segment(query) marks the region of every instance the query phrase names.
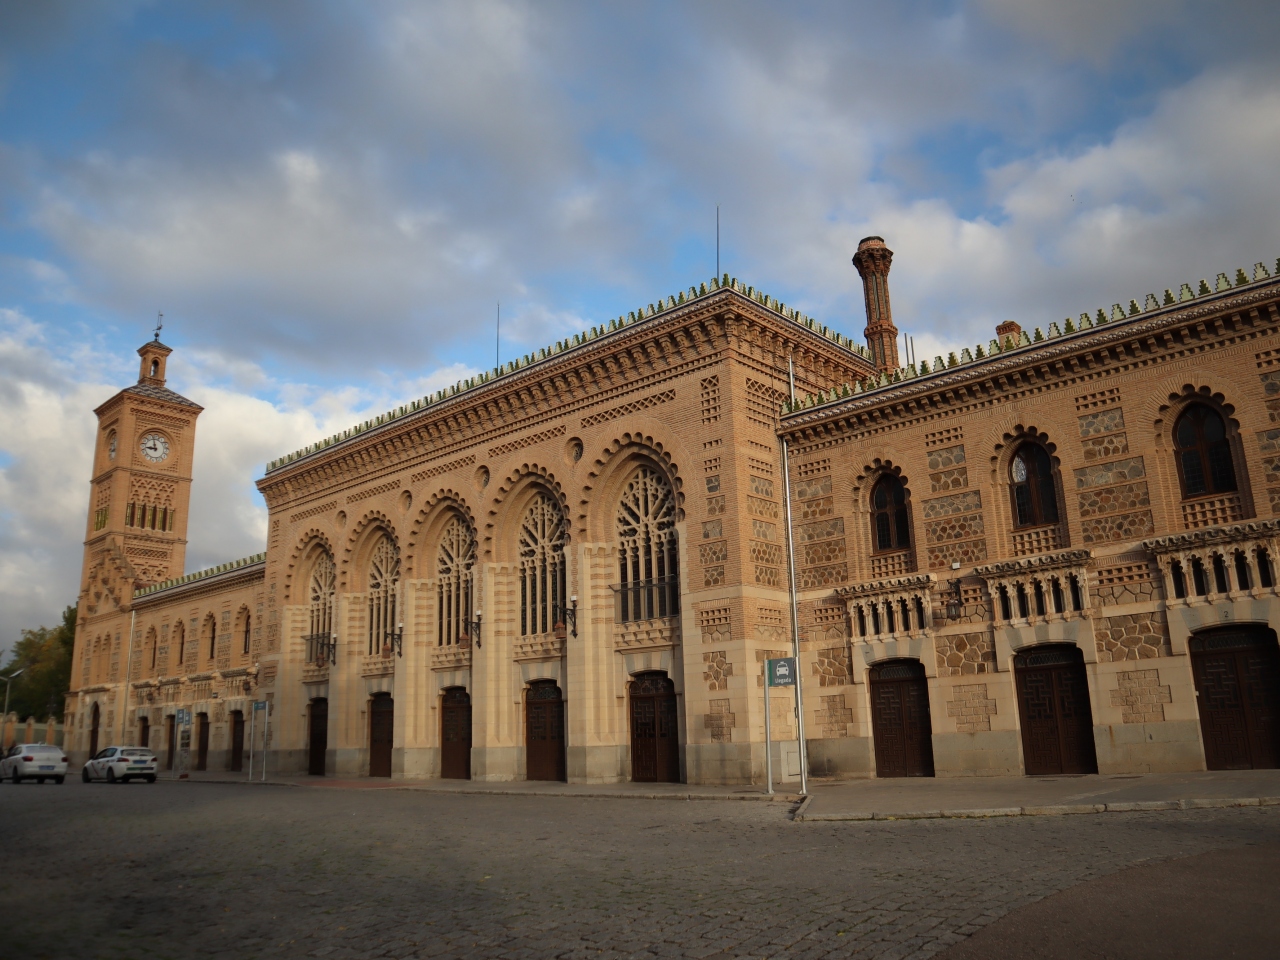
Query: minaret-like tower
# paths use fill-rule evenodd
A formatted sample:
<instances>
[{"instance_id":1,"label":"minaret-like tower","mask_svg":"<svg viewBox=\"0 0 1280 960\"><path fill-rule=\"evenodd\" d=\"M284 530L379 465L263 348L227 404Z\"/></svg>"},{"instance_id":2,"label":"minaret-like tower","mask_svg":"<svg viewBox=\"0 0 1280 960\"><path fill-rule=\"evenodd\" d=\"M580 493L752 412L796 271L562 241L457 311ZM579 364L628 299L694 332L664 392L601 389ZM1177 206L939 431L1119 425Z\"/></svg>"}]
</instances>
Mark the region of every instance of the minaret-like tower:
<instances>
[{"instance_id":1,"label":"minaret-like tower","mask_svg":"<svg viewBox=\"0 0 1280 960\"><path fill-rule=\"evenodd\" d=\"M897 341L898 331L893 322L887 281L893 255L880 236L872 236L862 239L852 260L863 281L867 322L864 335L874 363L879 371L892 372L900 367Z\"/></svg>"}]
</instances>

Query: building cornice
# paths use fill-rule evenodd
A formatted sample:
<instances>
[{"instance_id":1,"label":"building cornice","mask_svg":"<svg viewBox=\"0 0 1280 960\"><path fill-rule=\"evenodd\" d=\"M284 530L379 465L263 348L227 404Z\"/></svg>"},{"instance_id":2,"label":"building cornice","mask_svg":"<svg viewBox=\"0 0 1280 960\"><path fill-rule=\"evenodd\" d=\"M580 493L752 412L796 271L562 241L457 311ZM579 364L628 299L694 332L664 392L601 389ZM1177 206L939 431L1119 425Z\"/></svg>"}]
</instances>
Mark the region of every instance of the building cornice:
<instances>
[{"instance_id":1,"label":"building cornice","mask_svg":"<svg viewBox=\"0 0 1280 960\"><path fill-rule=\"evenodd\" d=\"M1280 534L1280 520L1263 520L1200 529L1142 541L1142 549L1156 556L1215 545L1274 538Z\"/></svg>"}]
</instances>

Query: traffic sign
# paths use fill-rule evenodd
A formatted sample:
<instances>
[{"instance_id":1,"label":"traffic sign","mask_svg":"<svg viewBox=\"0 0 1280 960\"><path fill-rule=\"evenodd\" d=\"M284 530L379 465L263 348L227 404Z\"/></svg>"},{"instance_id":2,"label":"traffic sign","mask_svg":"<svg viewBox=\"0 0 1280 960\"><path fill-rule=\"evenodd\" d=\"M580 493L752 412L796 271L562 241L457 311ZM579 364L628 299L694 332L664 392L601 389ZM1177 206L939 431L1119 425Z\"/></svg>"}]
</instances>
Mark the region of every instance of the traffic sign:
<instances>
[{"instance_id":1,"label":"traffic sign","mask_svg":"<svg viewBox=\"0 0 1280 960\"><path fill-rule=\"evenodd\" d=\"M796 658L788 657L789 658L770 659L766 661L768 684L773 687L792 686L796 685Z\"/></svg>"}]
</instances>

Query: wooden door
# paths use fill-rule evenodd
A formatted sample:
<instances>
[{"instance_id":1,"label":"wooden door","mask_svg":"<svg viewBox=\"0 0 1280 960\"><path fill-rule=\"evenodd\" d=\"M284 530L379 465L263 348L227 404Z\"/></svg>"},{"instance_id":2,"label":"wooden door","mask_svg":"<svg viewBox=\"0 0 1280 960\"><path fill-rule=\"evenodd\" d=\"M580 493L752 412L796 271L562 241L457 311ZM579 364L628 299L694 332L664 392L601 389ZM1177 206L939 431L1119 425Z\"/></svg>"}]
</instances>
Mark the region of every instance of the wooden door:
<instances>
[{"instance_id":1,"label":"wooden door","mask_svg":"<svg viewBox=\"0 0 1280 960\"><path fill-rule=\"evenodd\" d=\"M1087 680L1081 651L1075 645L1049 645L1022 653L1013 658L1022 734L1025 773L1029 775L1084 774L1098 772Z\"/></svg>"},{"instance_id":2,"label":"wooden door","mask_svg":"<svg viewBox=\"0 0 1280 960\"><path fill-rule=\"evenodd\" d=\"M636 675L630 685L631 719L631 754L632 780L638 782L680 782L679 741L676 698L673 681L663 672L649 672Z\"/></svg>"},{"instance_id":3,"label":"wooden door","mask_svg":"<svg viewBox=\"0 0 1280 960\"><path fill-rule=\"evenodd\" d=\"M229 770L234 771L243 771L244 736L245 728L243 712L237 710L231 713L231 748Z\"/></svg>"},{"instance_id":4,"label":"wooden door","mask_svg":"<svg viewBox=\"0 0 1280 960\"><path fill-rule=\"evenodd\" d=\"M166 717L166 749L167 753L166 764L166 769L172 770L174 767L176 748L176 717L171 714Z\"/></svg>"},{"instance_id":5,"label":"wooden door","mask_svg":"<svg viewBox=\"0 0 1280 960\"><path fill-rule=\"evenodd\" d=\"M317 698L310 701L308 770L309 775L324 776L326 772L328 717L328 700L324 698Z\"/></svg>"},{"instance_id":6,"label":"wooden door","mask_svg":"<svg viewBox=\"0 0 1280 960\"><path fill-rule=\"evenodd\" d=\"M373 696L370 706L370 756L369 777L390 777L392 770L392 754L394 723L394 703L390 694L378 693Z\"/></svg>"},{"instance_id":7,"label":"wooden door","mask_svg":"<svg viewBox=\"0 0 1280 960\"><path fill-rule=\"evenodd\" d=\"M870 677L873 737L877 777L926 777L934 775L931 720L927 681L922 663L915 660L897 660L872 667Z\"/></svg>"},{"instance_id":8,"label":"wooden door","mask_svg":"<svg viewBox=\"0 0 1280 960\"><path fill-rule=\"evenodd\" d=\"M443 690L441 724L441 777L452 779L470 779L470 756L472 741L472 718L470 696L464 688L454 687Z\"/></svg>"},{"instance_id":9,"label":"wooden door","mask_svg":"<svg viewBox=\"0 0 1280 960\"><path fill-rule=\"evenodd\" d=\"M149 720L144 717L139 719L139 728L138 745L141 747L149 747Z\"/></svg>"},{"instance_id":10,"label":"wooden door","mask_svg":"<svg viewBox=\"0 0 1280 960\"><path fill-rule=\"evenodd\" d=\"M531 780L545 780L562 781L566 780L565 765L564 705L560 688L553 680L540 680L530 683L526 698L526 779Z\"/></svg>"},{"instance_id":11,"label":"wooden door","mask_svg":"<svg viewBox=\"0 0 1280 960\"><path fill-rule=\"evenodd\" d=\"M1225 627L1193 636L1189 643L1207 766L1211 769L1275 768L1280 765L1280 651L1274 633L1267 628Z\"/></svg>"},{"instance_id":12,"label":"wooden door","mask_svg":"<svg viewBox=\"0 0 1280 960\"><path fill-rule=\"evenodd\" d=\"M98 751L100 718L99 704L95 703L92 708L91 715L91 725L89 743L89 757L95 757Z\"/></svg>"},{"instance_id":13,"label":"wooden door","mask_svg":"<svg viewBox=\"0 0 1280 960\"><path fill-rule=\"evenodd\" d=\"M199 771L205 771L207 767L209 740L209 719L207 713L197 714L198 737L197 758L195 769Z\"/></svg>"}]
</instances>

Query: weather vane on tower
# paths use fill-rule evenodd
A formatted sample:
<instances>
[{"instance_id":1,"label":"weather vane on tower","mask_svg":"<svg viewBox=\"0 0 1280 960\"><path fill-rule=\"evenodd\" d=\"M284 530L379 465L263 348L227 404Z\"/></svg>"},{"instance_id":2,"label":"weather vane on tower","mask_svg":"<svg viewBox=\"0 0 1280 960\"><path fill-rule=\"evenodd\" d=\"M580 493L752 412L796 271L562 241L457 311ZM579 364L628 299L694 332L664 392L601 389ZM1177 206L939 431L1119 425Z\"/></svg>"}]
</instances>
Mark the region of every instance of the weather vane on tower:
<instances>
[{"instance_id":1,"label":"weather vane on tower","mask_svg":"<svg viewBox=\"0 0 1280 960\"><path fill-rule=\"evenodd\" d=\"M157 322L154 334L154 340L158 343L160 333L163 327L163 313L158 311Z\"/></svg>"}]
</instances>

